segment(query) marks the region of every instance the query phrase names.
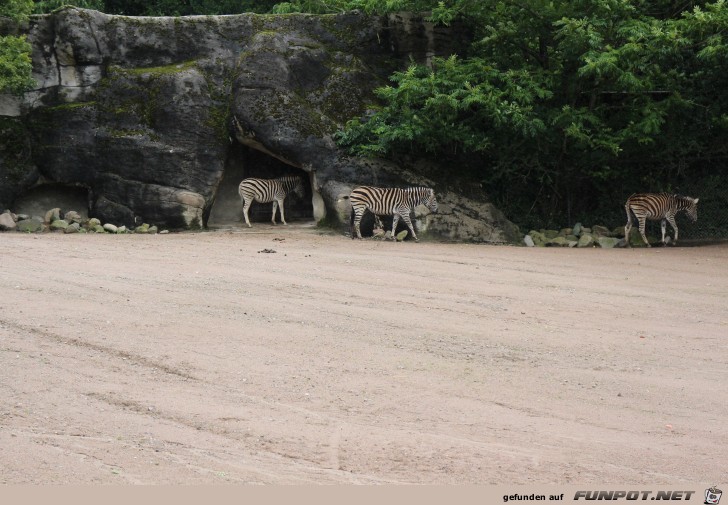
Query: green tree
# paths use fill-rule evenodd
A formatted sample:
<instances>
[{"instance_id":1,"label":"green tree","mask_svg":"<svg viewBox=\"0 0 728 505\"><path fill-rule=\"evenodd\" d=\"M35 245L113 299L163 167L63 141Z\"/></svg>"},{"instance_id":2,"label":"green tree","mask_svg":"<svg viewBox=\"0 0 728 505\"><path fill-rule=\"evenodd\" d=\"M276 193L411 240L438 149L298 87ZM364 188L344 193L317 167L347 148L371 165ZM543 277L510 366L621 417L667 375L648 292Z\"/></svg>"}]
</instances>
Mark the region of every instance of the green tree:
<instances>
[{"instance_id":1,"label":"green tree","mask_svg":"<svg viewBox=\"0 0 728 505\"><path fill-rule=\"evenodd\" d=\"M29 89L35 84L31 76L32 67L30 55L31 48L24 36L5 35L0 37L0 93L10 93L19 94ZM11 24L16 24L27 19L33 8L33 0L0 0L0 17L8 18Z\"/></svg>"},{"instance_id":2,"label":"green tree","mask_svg":"<svg viewBox=\"0 0 728 505\"><path fill-rule=\"evenodd\" d=\"M436 59L430 68L415 66L391 76L392 84L377 91L383 105L371 116L352 120L339 135L340 143L356 154L395 157L424 153L451 168L443 178L449 181L461 179L480 181L490 197L507 210L511 218L526 226L569 222L592 215L616 216L622 212L618 202L632 190L671 190L686 186L705 175L705 158L726 164L728 97L723 91L726 87L728 10L724 1L696 2L621 0L454 1L429 3L431 19L446 23L458 18L470 24L475 38L460 58Z\"/></svg>"}]
</instances>

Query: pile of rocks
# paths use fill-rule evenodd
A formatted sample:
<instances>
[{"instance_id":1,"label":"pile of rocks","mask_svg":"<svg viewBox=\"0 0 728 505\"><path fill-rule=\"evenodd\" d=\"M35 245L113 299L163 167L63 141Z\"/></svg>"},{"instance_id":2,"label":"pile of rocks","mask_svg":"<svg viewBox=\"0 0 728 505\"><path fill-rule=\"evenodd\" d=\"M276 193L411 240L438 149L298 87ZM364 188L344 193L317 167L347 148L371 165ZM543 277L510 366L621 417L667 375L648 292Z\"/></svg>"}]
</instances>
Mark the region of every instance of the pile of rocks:
<instances>
[{"instance_id":1,"label":"pile of rocks","mask_svg":"<svg viewBox=\"0 0 728 505\"><path fill-rule=\"evenodd\" d=\"M590 228L584 226L580 223L576 223L573 228L564 228L560 230L531 230L524 238L525 245L531 247L599 247L603 248L626 247L627 243L624 237L624 227L620 226L612 229L599 225L595 225ZM645 246L636 227L631 230L629 239L632 246Z\"/></svg>"},{"instance_id":2,"label":"pile of rocks","mask_svg":"<svg viewBox=\"0 0 728 505\"><path fill-rule=\"evenodd\" d=\"M16 214L6 209L0 216L0 231L16 231L29 233L46 232L81 233L103 233L122 234L126 233L161 234L169 233L165 230L159 231L157 227L145 223L133 229L108 223L102 224L99 219L82 217L78 212L71 210L62 213L60 208L55 208L46 212L45 216L31 216L23 214Z\"/></svg>"}]
</instances>

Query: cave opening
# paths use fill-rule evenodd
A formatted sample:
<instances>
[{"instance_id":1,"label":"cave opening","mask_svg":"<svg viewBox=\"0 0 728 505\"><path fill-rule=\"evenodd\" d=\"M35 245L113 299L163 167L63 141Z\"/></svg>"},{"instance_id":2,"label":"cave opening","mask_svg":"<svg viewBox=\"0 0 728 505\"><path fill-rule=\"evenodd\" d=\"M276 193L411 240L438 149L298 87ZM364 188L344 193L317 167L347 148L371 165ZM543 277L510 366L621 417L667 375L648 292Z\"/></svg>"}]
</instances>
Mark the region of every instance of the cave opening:
<instances>
[{"instance_id":1,"label":"cave opening","mask_svg":"<svg viewBox=\"0 0 728 505\"><path fill-rule=\"evenodd\" d=\"M17 197L13 205L13 209L16 214L44 217L47 211L60 207L62 215L71 210L77 212L82 218L88 218L90 209L90 193L88 188L82 185L58 183L43 183L32 187Z\"/></svg>"},{"instance_id":2,"label":"cave opening","mask_svg":"<svg viewBox=\"0 0 728 505\"><path fill-rule=\"evenodd\" d=\"M315 195L312 189L312 175L302 169L282 161L263 152L234 141L230 147L226 158L223 176L218 185L207 219L207 228L234 227L246 227L243 215L243 207L238 191L239 184L243 179L252 177L270 179L290 175L296 175L302 177L305 193L303 199L294 194L288 195L284 202L285 219L289 224L313 221L315 217L314 207ZM271 223L272 203L254 202L249 210L249 217L252 225ZM276 222L280 224L280 212L276 213Z\"/></svg>"}]
</instances>

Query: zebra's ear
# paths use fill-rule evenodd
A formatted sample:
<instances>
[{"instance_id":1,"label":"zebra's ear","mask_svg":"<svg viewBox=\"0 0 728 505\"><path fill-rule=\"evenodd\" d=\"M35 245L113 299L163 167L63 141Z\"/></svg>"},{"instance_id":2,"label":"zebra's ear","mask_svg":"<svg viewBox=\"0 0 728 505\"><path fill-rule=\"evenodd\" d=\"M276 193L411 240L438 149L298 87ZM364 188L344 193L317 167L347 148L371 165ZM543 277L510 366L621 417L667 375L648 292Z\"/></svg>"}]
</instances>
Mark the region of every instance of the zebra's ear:
<instances>
[{"instance_id":1,"label":"zebra's ear","mask_svg":"<svg viewBox=\"0 0 728 505\"><path fill-rule=\"evenodd\" d=\"M694 201L695 205L696 204L699 202L699 198L695 198Z\"/></svg>"}]
</instances>

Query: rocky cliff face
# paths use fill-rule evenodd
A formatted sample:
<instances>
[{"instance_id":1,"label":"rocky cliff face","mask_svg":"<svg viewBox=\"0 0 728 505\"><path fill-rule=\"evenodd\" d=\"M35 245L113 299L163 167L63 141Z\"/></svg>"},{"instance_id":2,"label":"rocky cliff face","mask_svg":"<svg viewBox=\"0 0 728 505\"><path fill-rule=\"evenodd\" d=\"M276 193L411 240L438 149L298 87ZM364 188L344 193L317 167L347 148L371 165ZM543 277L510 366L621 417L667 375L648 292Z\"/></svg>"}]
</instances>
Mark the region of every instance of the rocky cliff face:
<instances>
[{"instance_id":1,"label":"rocky cliff face","mask_svg":"<svg viewBox=\"0 0 728 505\"><path fill-rule=\"evenodd\" d=\"M129 226L143 221L173 228L205 227L216 219L240 221L240 205L234 192L242 177L270 177L291 173L301 174L307 182L306 201L293 204L301 216L349 225L342 199L355 184L401 185L429 183L410 170L378 160L350 159L336 147L332 137L347 119L364 113L374 101L372 92L409 55L425 60L440 52L449 52L453 40L408 17L377 18L356 13L328 16L298 15L276 16L255 15L143 18L107 15L89 10L65 8L50 15L33 18L24 30L33 46L34 77L39 87L20 98L0 95L0 208L9 207L30 189L50 182L88 190L88 214ZM494 207L442 192L445 214L420 219L419 226L456 240L515 241L515 228ZM223 204L234 210L222 211Z\"/></svg>"}]
</instances>

